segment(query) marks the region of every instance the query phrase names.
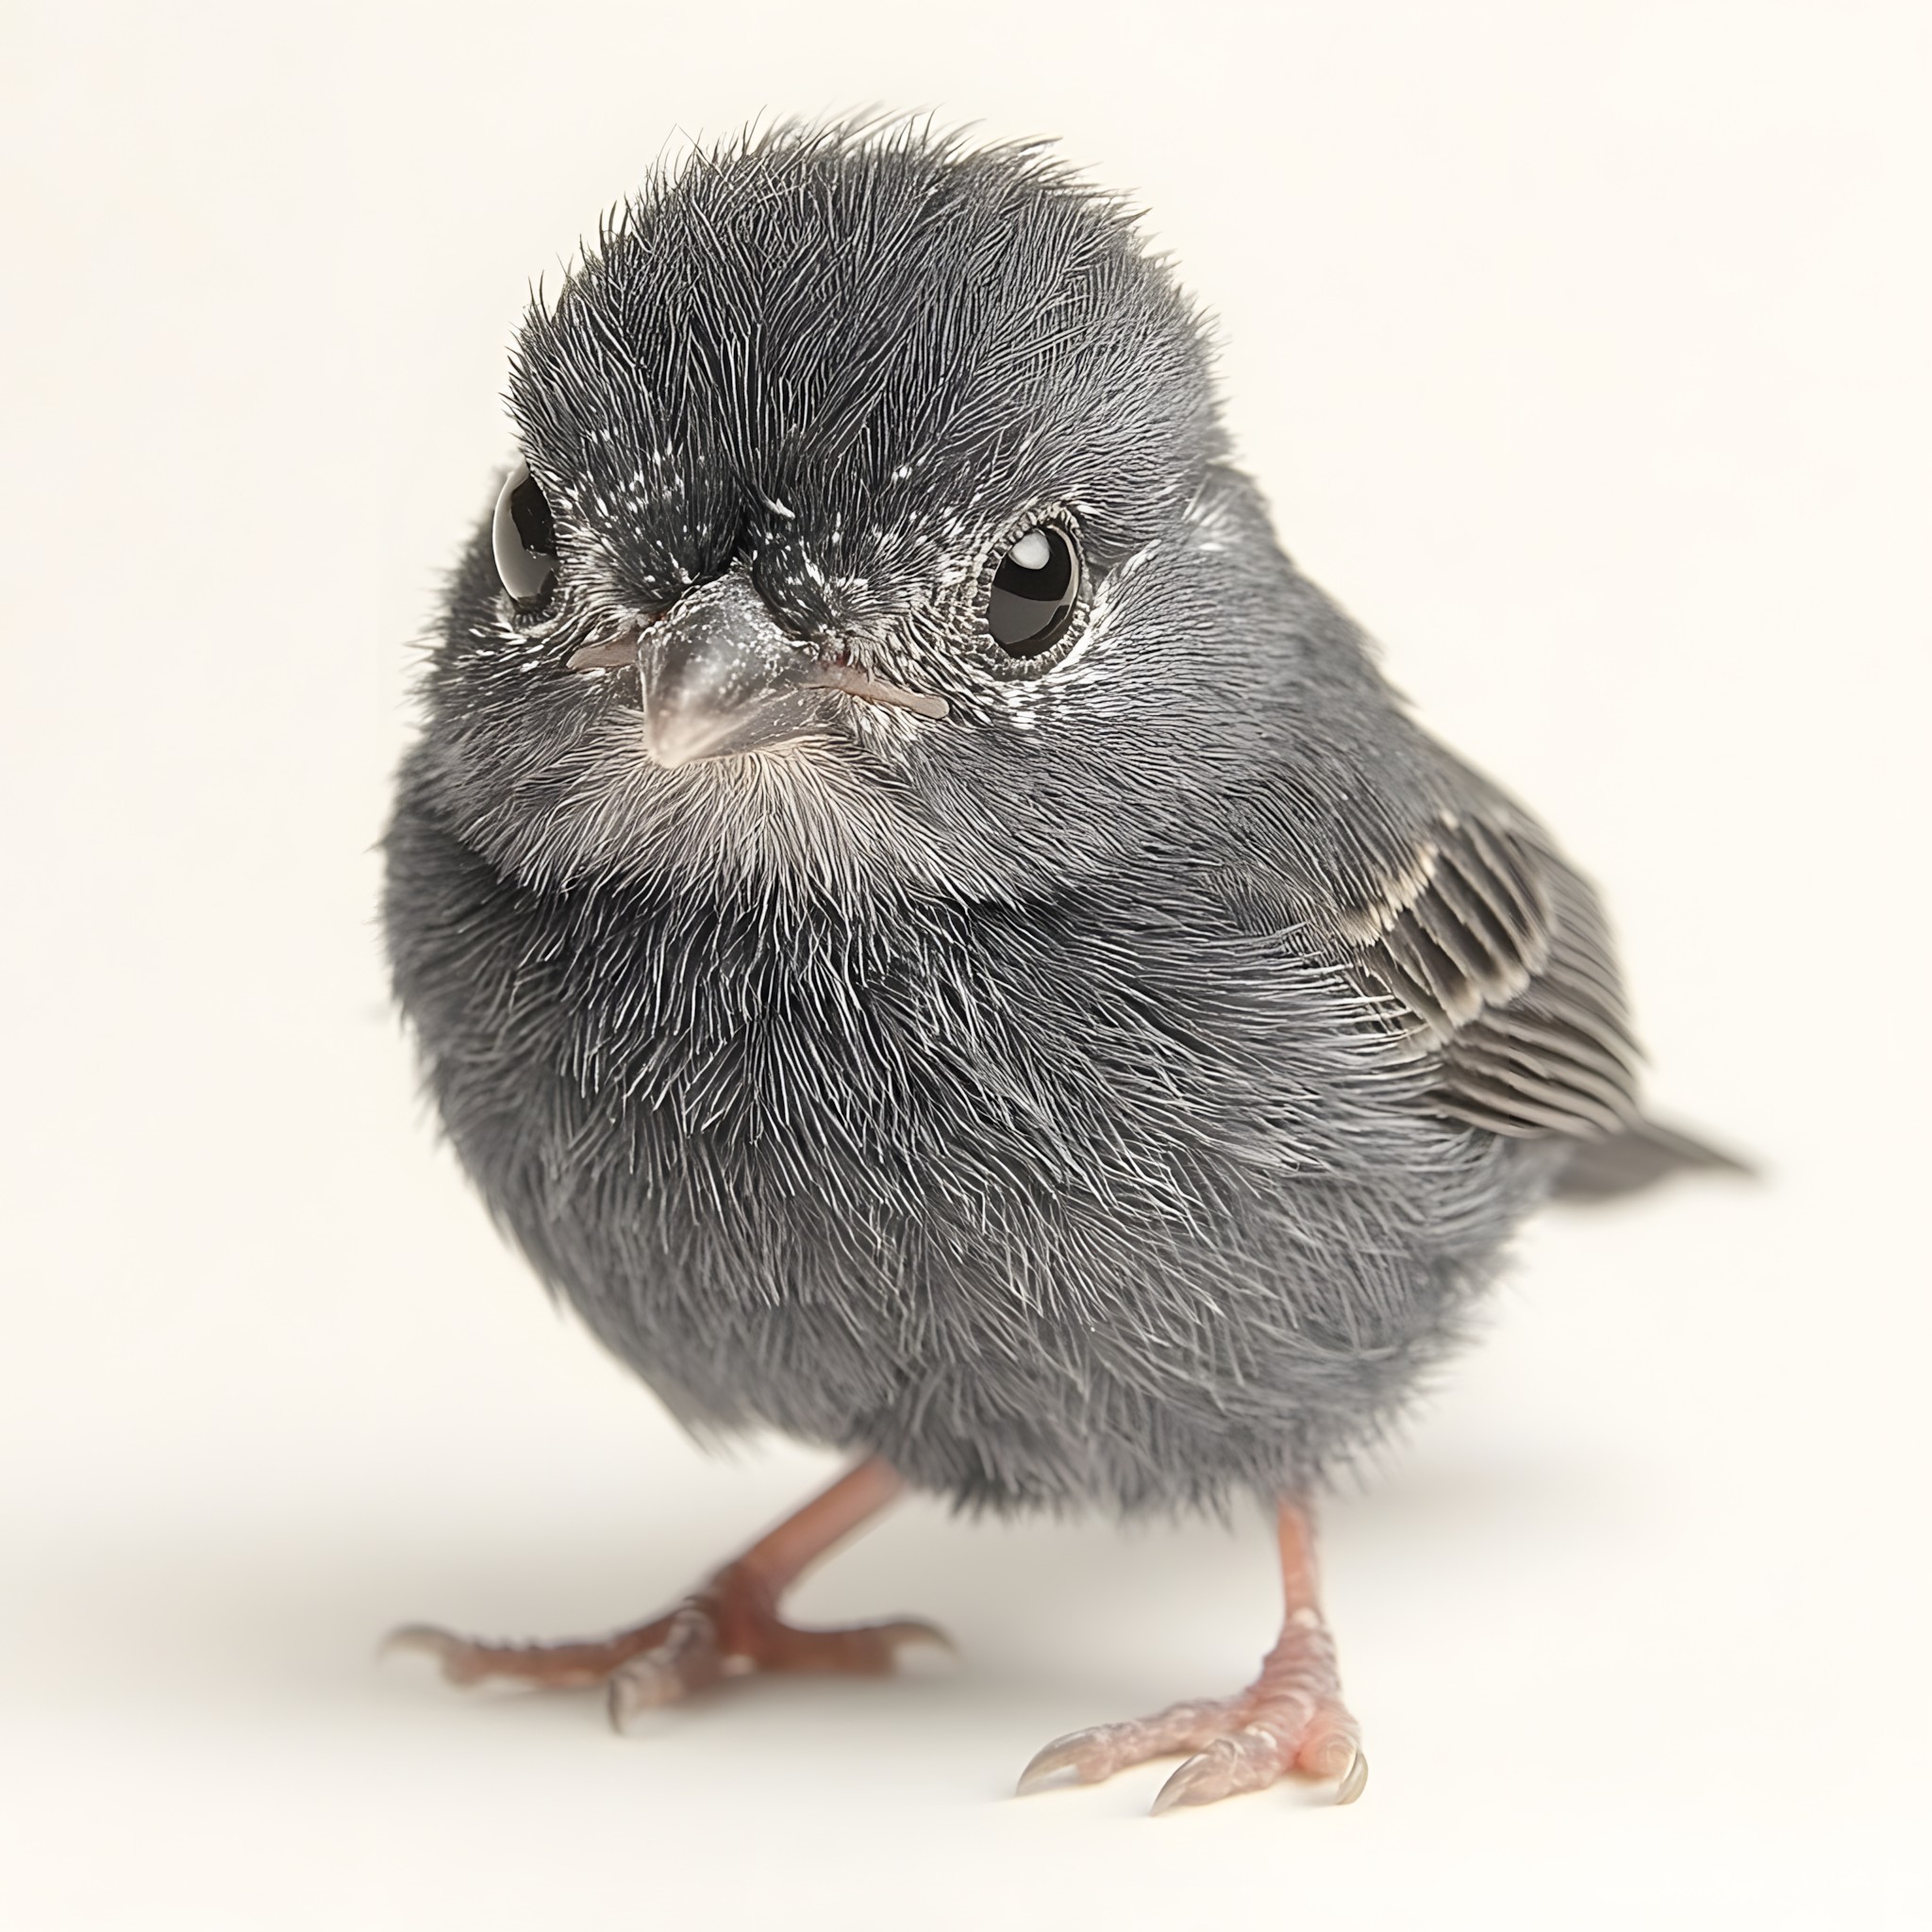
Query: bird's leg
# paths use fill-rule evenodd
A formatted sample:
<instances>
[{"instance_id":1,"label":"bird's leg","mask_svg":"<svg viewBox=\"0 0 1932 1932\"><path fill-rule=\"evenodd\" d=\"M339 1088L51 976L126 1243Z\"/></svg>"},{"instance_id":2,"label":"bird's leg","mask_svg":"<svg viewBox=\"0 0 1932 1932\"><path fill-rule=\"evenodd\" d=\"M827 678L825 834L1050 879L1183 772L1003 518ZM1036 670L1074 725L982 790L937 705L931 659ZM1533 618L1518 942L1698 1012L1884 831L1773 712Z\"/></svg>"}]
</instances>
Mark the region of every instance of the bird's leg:
<instances>
[{"instance_id":1,"label":"bird's leg","mask_svg":"<svg viewBox=\"0 0 1932 1932\"><path fill-rule=\"evenodd\" d=\"M1190 1753L1162 1787L1152 1807L1156 1813L1263 1788L1291 1773L1338 1780L1336 1802L1352 1803L1366 1784L1368 1767L1355 1721L1341 1703L1335 1648L1318 1603L1311 1519L1304 1507L1286 1501L1278 1508L1278 1533L1285 1602L1282 1633L1251 1688L1234 1697L1180 1704L1151 1717L1092 1727L1056 1740L1036 1756L1019 1780L1022 1795L1041 1788L1066 1771L1077 1784L1095 1783L1132 1764Z\"/></svg>"},{"instance_id":2,"label":"bird's leg","mask_svg":"<svg viewBox=\"0 0 1932 1932\"><path fill-rule=\"evenodd\" d=\"M837 1629L805 1629L784 1623L776 1611L782 1595L808 1569L896 1499L904 1483L884 1461L873 1458L860 1462L719 1571L674 1610L644 1624L595 1640L539 1645L480 1643L431 1626L412 1625L393 1633L387 1647L421 1651L436 1657L449 1681L466 1685L500 1680L546 1690L608 1685L611 1720L622 1730L635 1715L710 1686L724 1677L766 1670L889 1674L902 1646L919 1642L947 1643L941 1633L923 1622L900 1620Z\"/></svg>"}]
</instances>

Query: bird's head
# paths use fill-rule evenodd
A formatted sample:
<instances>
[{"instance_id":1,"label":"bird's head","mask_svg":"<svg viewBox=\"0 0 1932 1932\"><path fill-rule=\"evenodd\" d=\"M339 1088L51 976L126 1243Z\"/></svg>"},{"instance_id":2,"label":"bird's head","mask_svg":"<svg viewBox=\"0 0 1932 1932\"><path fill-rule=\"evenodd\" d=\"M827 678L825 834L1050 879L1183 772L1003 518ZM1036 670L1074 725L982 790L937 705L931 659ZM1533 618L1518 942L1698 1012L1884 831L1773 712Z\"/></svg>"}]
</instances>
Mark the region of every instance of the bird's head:
<instances>
[{"instance_id":1,"label":"bird's head","mask_svg":"<svg viewBox=\"0 0 1932 1932\"><path fill-rule=\"evenodd\" d=\"M981 149L905 126L779 131L695 156L609 219L554 297L534 302L515 352L508 397L521 450L454 586L430 682L426 766L468 837L520 877L563 881L660 872L848 892L878 886L1009 896L1133 838L1138 798L1172 796L1174 759L1227 721L1214 639L1227 598L1213 484L1222 449L1199 320L1122 210L1035 148Z\"/></svg>"}]
</instances>

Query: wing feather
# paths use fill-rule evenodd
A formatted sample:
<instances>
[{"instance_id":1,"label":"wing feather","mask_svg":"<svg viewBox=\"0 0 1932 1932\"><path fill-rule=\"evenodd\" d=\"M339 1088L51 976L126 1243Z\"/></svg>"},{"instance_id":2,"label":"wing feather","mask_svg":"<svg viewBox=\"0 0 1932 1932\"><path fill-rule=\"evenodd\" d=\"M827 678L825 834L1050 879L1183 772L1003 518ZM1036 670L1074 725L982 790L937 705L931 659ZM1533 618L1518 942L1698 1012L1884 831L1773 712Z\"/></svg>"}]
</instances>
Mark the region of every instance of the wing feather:
<instances>
[{"instance_id":1,"label":"wing feather","mask_svg":"<svg viewBox=\"0 0 1932 1932\"><path fill-rule=\"evenodd\" d=\"M1443 1112L1500 1134L1594 1137L1619 1132L1636 1118L1636 1048L1631 1039L1604 926L1590 890L1517 816L1499 806L1438 812L1408 862L1391 870L1374 897L1342 910L1341 925L1374 988L1395 1000L1419 1052L1437 1054L1441 1069L1436 1098Z\"/></svg>"}]
</instances>

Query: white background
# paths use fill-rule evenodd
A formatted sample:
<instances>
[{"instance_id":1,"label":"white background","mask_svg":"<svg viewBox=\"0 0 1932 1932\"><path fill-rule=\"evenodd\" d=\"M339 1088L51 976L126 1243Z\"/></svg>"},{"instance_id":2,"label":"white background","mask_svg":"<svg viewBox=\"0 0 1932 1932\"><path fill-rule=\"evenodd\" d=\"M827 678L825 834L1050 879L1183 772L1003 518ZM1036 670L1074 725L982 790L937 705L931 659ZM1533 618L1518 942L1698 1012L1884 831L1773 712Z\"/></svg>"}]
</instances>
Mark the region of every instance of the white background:
<instances>
[{"instance_id":1,"label":"white background","mask_svg":"<svg viewBox=\"0 0 1932 1932\"><path fill-rule=\"evenodd\" d=\"M0 1915L12 1927L254 1927L1904 1924L1926 1908L1927 1735L1924 750L1928 689L1928 42L1924 7L1843 4L1086 5L515 6L12 9L0 125L9 156L5 545L5 1344L0 1356ZM1224 325L1230 419L1295 555L1372 625L1427 719L1535 805L1607 889L1666 1110L1758 1153L1766 1186L1706 1185L1533 1230L1491 1324L1371 1487L1328 1509L1329 1602L1375 1771L1360 1806L1337 1812L1293 1789L1149 1824L1153 1768L1091 1791L1009 1802L1011 1775L1056 1731L1242 1682L1274 1611L1261 1529L972 1526L915 1505L811 1582L806 1615L924 1610L961 1640L959 1671L904 1683L753 1683L620 1741L589 1698L464 1701L371 1646L405 1616L535 1635L603 1627L661 1605L821 1474L820 1460L774 1444L708 1461L533 1287L434 1142L386 996L371 915L387 780L406 734L409 646L508 444L496 395L523 291L685 131L876 102L1039 135L1137 198Z\"/></svg>"}]
</instances>

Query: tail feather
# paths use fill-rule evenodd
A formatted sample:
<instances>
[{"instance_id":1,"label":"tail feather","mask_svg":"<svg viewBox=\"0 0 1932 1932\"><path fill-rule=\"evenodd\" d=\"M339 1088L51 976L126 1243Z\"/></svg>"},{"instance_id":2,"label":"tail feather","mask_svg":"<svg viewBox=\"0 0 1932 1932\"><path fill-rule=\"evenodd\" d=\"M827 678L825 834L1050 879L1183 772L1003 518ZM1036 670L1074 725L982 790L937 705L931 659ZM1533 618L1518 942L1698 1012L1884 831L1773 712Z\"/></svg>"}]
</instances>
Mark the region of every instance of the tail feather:
<instances>
[{"instance_id":1,"label":"tail feather","mask_svg":"<svg viewBox=\"0 0 1932 1932\"><path fill-rule=\"evenodd\" d=\"M1717 1172L1753 1178L1757 1172L1749 1162L1661 1124L1641 1119L1622 1132L1598 1141L1581 1141L1555 1184L1556 1198L1581 1203L1606 1201L1644 1189L1676 1173L1693 1171Z\"/></svg>"}]
</instances>

